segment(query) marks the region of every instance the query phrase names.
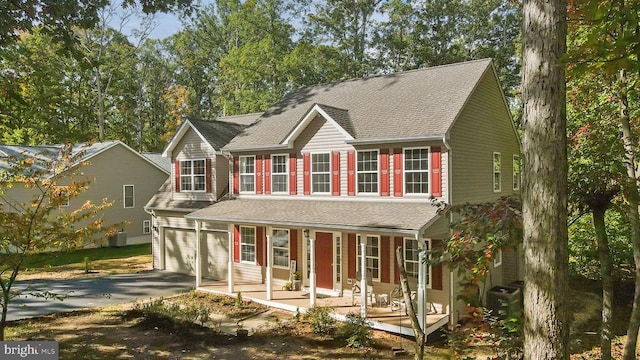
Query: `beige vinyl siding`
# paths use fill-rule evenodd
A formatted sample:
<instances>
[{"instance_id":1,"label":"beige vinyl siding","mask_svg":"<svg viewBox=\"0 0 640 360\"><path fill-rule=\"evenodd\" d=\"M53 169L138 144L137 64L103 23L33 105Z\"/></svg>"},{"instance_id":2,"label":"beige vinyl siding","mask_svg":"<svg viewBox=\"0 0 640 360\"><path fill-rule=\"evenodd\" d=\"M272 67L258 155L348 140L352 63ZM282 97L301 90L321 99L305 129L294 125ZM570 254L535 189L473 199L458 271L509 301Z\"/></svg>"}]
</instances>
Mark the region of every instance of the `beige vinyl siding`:
<instances>
[{"instance_id":1,"label":"beige vinyl siding","mask_svg":"<svg viewBox=\"0 0 640 360\"><path fill-rule=\"evenodd\" d=\"M206 144L193 129L189 128L173 150L172 155L172 196L174 200L214 201L218 192L216 177L225 175L216 175L217 159L215 152L207 142ZM211 159L211 167L210 171L211 177L212 193L198 192L176 192L175 160L184 160L207 159Z\"/></svg>"},{"instance_id":2,"label":"beige vinyl siding","mask_svg":"<svg viewBox=\"0 0 640 360\"><path fill-rule=\"evenodd\" d=\"M512 186L512 154L520 154L520 145L509 115L509 111L503 100L499 86L492 70L488 69L470 98L453 127L450 134L450 142L452 149L452 203L457 204L467 202L475 203L493 200L499 197L513 193ZM494 151L502 154L501 175L501 192L493 193L493 170L492 161Z\"/></svg>"}]
</instances>

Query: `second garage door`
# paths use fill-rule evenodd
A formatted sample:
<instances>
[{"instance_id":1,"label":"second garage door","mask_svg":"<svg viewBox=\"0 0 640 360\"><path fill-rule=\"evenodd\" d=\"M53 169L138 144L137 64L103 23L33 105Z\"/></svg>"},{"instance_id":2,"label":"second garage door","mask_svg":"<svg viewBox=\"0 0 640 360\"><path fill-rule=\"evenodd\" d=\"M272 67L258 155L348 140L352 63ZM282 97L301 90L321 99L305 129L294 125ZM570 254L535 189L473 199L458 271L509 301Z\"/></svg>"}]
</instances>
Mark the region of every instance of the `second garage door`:
<instances>
[{"instance_id":1,"label":"second garage door","mask_svg":"<svg viewBox=\"0 0 640 360\"><path fill-rule=\"evenodd\" d=\"M195 275L195 231L193 230L167 228L164 230L165 238L165 258L166 270L179 273ZM201 233L202 243L201 249L202 253L202 267L203 277L210 278L214 280L226 280L228 257L228 241L226 232L208 232L204 231Z\"/></svg>"}]
</instances>

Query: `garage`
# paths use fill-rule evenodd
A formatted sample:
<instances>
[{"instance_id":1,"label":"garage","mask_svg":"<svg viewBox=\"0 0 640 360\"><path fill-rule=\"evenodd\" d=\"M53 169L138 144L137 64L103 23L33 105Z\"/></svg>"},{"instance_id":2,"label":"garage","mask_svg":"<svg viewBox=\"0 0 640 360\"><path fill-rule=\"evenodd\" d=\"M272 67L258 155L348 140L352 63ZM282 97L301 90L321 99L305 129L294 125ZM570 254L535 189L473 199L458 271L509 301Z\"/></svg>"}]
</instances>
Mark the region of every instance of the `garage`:
<instances>
[{"instance_id":1,"label":"garage","mask_svg":"<svg viewBox=\"0 0 640 360\"><path fill-rule=\"evenodd\" d=\"M168 271L193 275L195 274L195 240L196 236L194 230L184 229L164 228L165 244L165 269ZM202 255L202 277L216 280L226 280L228 257L229 256L227 232L214 232L202 231L201 234L202 243L201 247Z\"/></svg>"}]
</instances>

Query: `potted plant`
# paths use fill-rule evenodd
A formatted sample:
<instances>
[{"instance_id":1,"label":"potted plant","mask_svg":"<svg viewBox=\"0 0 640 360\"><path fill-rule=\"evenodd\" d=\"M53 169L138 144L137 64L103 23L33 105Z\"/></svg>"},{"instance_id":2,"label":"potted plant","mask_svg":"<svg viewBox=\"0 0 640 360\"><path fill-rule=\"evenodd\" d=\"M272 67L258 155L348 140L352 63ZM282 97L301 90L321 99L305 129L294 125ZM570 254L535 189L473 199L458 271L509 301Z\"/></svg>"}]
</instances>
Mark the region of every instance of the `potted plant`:
<instances>
[{"instance_id":1,"label":"potted plant","mask_svg":"<svg viewBox=\"0 0 640 360\"><path fill-rule=\"evenodd\" d=\"M296 271L292 275L292 286L294 291L300 291L301 286L301 278L300 273Z\"/></svg>"},{"instance_id":2,"label":"potted plant","mask_svg":"<svg viewBox=\"0 0 640 360\"><path fill-rule=\"evenodd\" d=\"M293 290L293 285L291 281L286 281L283 286L282 289L282 290L289 291Z\"/></svg>"}]
</instances>

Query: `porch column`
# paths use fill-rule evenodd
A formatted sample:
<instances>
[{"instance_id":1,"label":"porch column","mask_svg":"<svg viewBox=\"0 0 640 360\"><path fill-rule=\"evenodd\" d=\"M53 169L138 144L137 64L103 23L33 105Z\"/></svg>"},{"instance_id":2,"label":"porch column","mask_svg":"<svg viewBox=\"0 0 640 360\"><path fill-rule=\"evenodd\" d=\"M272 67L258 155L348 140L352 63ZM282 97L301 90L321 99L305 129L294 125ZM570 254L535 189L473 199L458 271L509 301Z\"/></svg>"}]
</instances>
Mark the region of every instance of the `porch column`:
<instances>
[{"instance_id":1,"label":"porch column","mask_svg":"<svg viewBox=\"0 0 640 360\"><path fill-rule=\"evenodd\" d=\"M202 277L202 272L201 249L201 226L202 224L200 220L196 220L195 223L196 240L195 259L195 284L196 288L201 287Z\"/></svg>"},{"instance_id":2,"label":"porch column","mask_svg":"<svg viewBox=\"0 0 640 360\"><path fill-rule=\"evenodd\" d=\"M267 260L266 275L266 285L267 289L266 300L272 300L273 291L272 276L272 238L271 233L271 229L269 226L267 229L268 235L266 235L267 247L266 245L267 253L267 257L266 262Z\"/></svg>"},{"instance_id":3,"label":"porch column","mask_svg":"<svg viewBox=\"0 0 640 360\"><path fill-rule=\"evenodd\" d=\"M426 288L426 277L428 269L427 268L427 252L423 250L419 252L419 260L418 265L419 269L418 274L417 299L417 315L420 326L423 330L425 329L426 317L426 313L425 308L427 299Z\"/></svg>"},{"instance_id":4,"label":"porch column","mask_svg":"<svg viewBox=\"0 0 640 360\"><path fill-rule=\"evenodd\" d=\"M315 239L309 237L310 255L310 270L309 277L310 299L310 308L314 307L316 304L316 271L315 266L316 268L315 261Z\"/></svg>"},{"instance_id":5,"label":"porch column","mask_svg":"<svg viewBox=\"0 0 640 360\"><path fill-rule=\"evenodd\" d=\"M231 223L228 228L228 272L227 276L228 286L228 292L233 294L234 290L234 240L233 235L234 231Z\"/></svg>"},{"instance_id":6,"label":"porch column","mask_svg":"<svg viewBox=\"0 0 640 360\"><path fill-rule=\"evenodd\" d=\"M367 278L366 255L366 240L361 239L361 244L360 242L361 252L361 277L360 281L361 295L361 315L363 319L367 317Z\"/></svg>"}]
</instances>

